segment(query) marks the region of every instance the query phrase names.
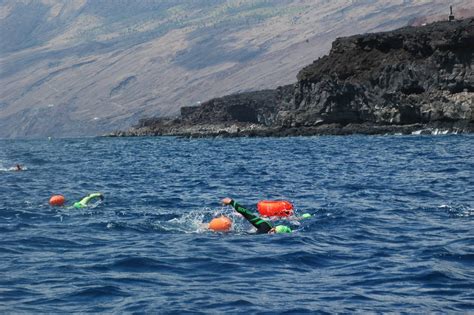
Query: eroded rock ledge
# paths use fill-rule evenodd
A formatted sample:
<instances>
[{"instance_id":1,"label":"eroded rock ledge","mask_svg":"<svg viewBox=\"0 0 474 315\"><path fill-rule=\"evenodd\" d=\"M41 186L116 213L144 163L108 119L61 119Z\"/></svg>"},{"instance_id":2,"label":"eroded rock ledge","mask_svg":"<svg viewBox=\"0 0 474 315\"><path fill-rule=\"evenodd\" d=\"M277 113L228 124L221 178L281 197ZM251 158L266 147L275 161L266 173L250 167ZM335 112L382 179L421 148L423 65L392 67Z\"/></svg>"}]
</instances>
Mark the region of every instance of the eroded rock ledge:
<instances>
[{"instance_id":1,"label":"eroded rock ledge","mask_svg":"<svg viewBox=\"0 0 474 315\"><path fill-rule=\"evenodd\" d=\"M268 90L231 95L210 100L199 106L182 108L180 117L175 119L145 118L130 130L114 132L111 136L135 136L170 135L200 137L215 136L289 136L298 135L395 134L454 132L459 133L473 133L474 126L474 17L463 21L439 22L420 27L407 27L389 32L360 35L337 39L333 43L330 53L302 69L297 76L297 83Z\"/></svg>"}]
</instances>

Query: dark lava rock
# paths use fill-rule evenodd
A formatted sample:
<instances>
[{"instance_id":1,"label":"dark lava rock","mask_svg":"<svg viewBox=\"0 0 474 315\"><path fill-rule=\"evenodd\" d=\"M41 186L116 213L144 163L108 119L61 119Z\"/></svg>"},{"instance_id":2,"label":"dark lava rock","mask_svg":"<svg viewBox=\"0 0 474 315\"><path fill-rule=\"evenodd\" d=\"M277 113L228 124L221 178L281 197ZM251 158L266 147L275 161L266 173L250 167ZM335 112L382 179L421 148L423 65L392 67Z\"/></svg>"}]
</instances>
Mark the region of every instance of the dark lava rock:
<instances>
[{"instance_id":1,"label":"dark lava rock","mask_svg":"<svg viewBox=\"0 0 474 315\"><path fill-rule=\"evenodd\" d=\"M439 22L420 27L407 27L389 32L359 35L334 40L330 53L302 69L297 76L297 83L272 90L245 93L216 98L195 107L183 107L179 119L145 119L129 131L113 133L117 136L151 135L210 136L281 136L330 134L341 135L357 133L366 134L422 133L426 132L435 133L441 129L448 132L474 132L474 17L463 21Z\"/></svg>"}]
</instances>

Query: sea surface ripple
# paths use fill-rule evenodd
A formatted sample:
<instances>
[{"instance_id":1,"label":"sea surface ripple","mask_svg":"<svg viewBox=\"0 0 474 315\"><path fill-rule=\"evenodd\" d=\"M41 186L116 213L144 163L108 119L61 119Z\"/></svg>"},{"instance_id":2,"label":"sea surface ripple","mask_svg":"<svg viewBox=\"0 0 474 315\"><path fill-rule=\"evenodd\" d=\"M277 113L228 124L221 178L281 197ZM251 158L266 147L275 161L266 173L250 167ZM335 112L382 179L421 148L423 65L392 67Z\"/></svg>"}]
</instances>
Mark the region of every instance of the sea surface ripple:
<instances>
[{"instance_id":1,"label":"sea surface ripple","mask_svg":"<svg viewBox=\"0 0 474 315\"><path fill-rule=\"evenodd\" d=\"M0 140L0 312L5 313L197 313L350 313L354 312L455 313L474 312L474 157L474 137L470 135L445 135L441 136L372 136L216 139L147 138L101 138L37 140ZM231 209L220 205L219 200L227 195L252 209L261 199L284 199L293 202L297 214L312 213L314 217L301 221L293 219L289 222L297 232L283 235L256 235L248 223ZM85 209L55 208L48 205L49 196L63 193L69 205L96 190L105 194L105 201ZM234 221L233 231L224 234L206 231L202 224L221 213L231 216ZM25 171L17 172L11 168L18 163L25 166Z\"/></svg>"}]
</instances>

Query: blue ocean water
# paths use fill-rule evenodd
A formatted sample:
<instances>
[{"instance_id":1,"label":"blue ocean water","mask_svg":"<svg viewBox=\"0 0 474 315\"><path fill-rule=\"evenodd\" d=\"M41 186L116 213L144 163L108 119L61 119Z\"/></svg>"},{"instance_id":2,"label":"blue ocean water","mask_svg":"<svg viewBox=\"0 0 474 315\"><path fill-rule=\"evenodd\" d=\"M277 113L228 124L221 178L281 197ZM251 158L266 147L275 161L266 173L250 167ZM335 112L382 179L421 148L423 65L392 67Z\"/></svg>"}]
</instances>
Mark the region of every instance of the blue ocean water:
<instances>
[{"instance_id":1,"label":"blue ocean water","mask_svg":"<svg viewBox=\"0 0 474 315\"><path fill-rule=\"evenodd\" d=\"M276 313L355 312L464 313L474 311L474 136L446 135L442 136L375 136L215 139L147 138L107 138L0 141L0 313L69 313L100 312L123 313ZM297 214L312 213L312 218L300 221L293 218L288 222L295 230L293 234L256 235L249 224L230 208L221 206L218 201L226 195L253 209L260 199L284 199L293 202ZM48 205L49 196L63 193L69 205L96 190L105 194L105 201L84 209L54 208ZM220 213L231 216L234 222L233 231L224 234L208 232L202 225ZM17 173L11 169L18 162L27 168Z\"/></svg>"}]
</instances>

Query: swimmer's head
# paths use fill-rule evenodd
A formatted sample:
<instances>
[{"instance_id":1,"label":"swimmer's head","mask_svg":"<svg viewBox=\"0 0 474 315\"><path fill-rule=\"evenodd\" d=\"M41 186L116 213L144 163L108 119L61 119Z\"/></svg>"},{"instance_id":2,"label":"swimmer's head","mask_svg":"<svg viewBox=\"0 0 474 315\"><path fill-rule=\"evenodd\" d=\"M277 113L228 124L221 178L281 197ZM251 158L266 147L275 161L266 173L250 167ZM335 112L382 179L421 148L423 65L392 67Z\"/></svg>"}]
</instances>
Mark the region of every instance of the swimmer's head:
<instances>
[{"instance_id":1,"label":"swimmer's head","mask_svg":"<svg viewBox=\"0 0 474 315\"><path fill-rule=\"evenodd\" d=\"M80 208L84 208L84 205L79 202L75 202L73 205L73 207L79 209Z\"/></svg>"},{"instance_id":2,"label":"swimmer's head","mask_svg":"<svg viewBox=\"0 0 474 315\"><path fill-rule=\"evenodd\" d=\"M290 233L293 231L288 226L282 225L278 225L276 226L270 230L270 233Z\"/></svg>"}]
</instances>

